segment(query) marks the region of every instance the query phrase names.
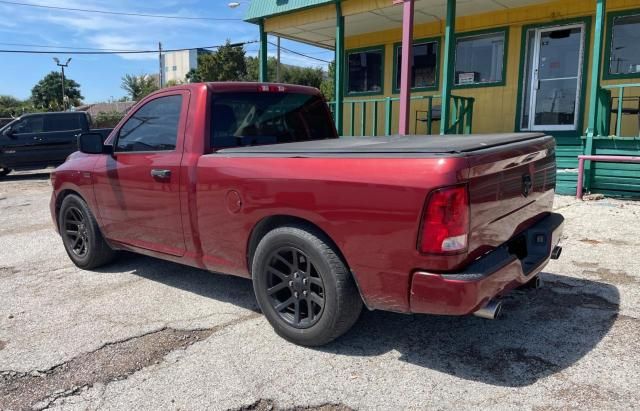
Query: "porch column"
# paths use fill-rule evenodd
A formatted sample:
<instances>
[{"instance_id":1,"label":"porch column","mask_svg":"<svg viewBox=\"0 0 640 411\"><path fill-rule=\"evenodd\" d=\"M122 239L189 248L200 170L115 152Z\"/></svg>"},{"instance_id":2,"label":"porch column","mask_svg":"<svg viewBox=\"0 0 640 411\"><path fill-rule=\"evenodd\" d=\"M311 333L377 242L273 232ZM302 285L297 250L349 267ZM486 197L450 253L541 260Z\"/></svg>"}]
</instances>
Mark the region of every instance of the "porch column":
<instances>
[{"instance_id":1,"label":"porch column","mask_svg":"<svg viewBox=\"0 0 640 411\"><path fill-rule=\"evenodd\" d=\"M344 39L345 35L344 18L342 14L341 4L340 0L336 1L336 29L335 52L334 61L335 59L335 77L334 94L335 108L334 112L335 120L335 125L339 136L341 136L343 132L343 115L344 93L345 54L344 51Z\"/></svg>"},{"instance_id":2,"label":"porch column","mask_svg":"<svg viewBox=\"0 0 640 411\"><path fill-rule=\"evenodd\" d=\"M264 82L268 81L267 61L268 55L267 48L268 44L267 35L264 29L264 20L261 20L259 26L259 39L260 43L259 56L259 81Z\"/></svg>"},{"instance_id":3,"label":"porch column","mask_svg":"<svg viewBox=\"0 0 640 411\"><path fill-rule=\"evenodd\" d=\"M599 101L598 96L600 88L600 82L602 67L602 56L604 44L604 35L606 12L606 0L596 0L596 10L594 40L591 72L592 72L590 92L590 97L588 117L588 124L584 154L589 155L593 155L593 138L598 132L597 128L598 116L598 107ZM584 188L589 191L592 175L592 161L586 161L584 171Z\"/></svg>"},{"instance_id":4,"label":"porch column","mask_svg":"<svg viewBox=\"0 0 640 411\"><path fill-rule=\"evenodd\" d=\"M445 135L450 123L451 99L451 91L453 84L453 78L455 74L454 69L455 43L455 29L456 7L456 0L447 0L447 10L444 47L444 70L442 91L441 120L440 134Z\"/></svg>"},{"instance_id":5,"label":"porch column","mask_svg":"<svg viewBox=\"0 0 640 411\"><path fill-rule=\"evenodd\" d=\"M399 135L410 135L409 125L410 121L411 77L413 45L414 6L414 0L394 0L394 4L403 4L402 43L401 66L400 100L399 117Z\"/></svg>"}]
</instances>

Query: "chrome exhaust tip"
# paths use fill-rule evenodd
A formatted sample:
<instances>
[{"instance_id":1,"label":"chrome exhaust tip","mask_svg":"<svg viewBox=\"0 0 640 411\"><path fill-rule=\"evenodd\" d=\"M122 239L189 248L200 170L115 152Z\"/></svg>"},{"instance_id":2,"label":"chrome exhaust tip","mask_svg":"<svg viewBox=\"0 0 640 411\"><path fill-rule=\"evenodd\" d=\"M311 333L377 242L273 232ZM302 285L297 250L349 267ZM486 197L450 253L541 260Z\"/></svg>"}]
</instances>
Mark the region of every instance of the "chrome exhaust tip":
<instances>
[{"instance_id":1,"label":"chrome exhaust tip","mask_svg":"<svg viewBox=\"0 0 640 411\"><path fill-rule=\"evenodd\" d=\"M543 280L539 277L541 276L536 276L534 281L533 282L532 286L533 285L535 289L538 289L543 287Z\"/></svg>"},{"instance_id":2,"label":"chrome exhaust tip","mask_svg":"<svg viewBox=\"0 0 640 411\"><path fill-rule=\"evenodd\" d=\"M480 309L473 313L474 316L486 319L494 320L499 318L501 314L502 310L502 302L497 300L490 300L484 307Z\"/></svg>"},{"instance_id":3,"label":"chrome exhaust tip","mask_svg":"<svg viewBox=\"0 0 640 411\"><path fill-rule=\"evenodd\" d=\"M551 254L551 259L556 260L560 258L562 251L562 247L560 246L555 246Z\"/></svg>"}]
</instances>

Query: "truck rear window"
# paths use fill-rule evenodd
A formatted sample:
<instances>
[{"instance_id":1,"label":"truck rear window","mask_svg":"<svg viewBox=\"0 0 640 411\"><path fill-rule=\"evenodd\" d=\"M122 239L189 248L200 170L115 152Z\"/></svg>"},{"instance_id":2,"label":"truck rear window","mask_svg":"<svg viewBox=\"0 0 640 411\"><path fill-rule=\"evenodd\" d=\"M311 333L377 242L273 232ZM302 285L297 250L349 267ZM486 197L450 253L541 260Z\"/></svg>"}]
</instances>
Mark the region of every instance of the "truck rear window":
<instances>
[{"instance_id":1,"label":"truck rear window","mask_svg":"<svg viewBox=\"0 0 640 411\"><path fill-rule=\"evenodd\" d=\"M318 96L297 93L275 92L240 92L236 93L219 93L214 96L212 110L212 137L211 146L215 148L224 148L284 143L337 138L332 122L332 118L323 99Z\"/></svg>"}]
</instances>

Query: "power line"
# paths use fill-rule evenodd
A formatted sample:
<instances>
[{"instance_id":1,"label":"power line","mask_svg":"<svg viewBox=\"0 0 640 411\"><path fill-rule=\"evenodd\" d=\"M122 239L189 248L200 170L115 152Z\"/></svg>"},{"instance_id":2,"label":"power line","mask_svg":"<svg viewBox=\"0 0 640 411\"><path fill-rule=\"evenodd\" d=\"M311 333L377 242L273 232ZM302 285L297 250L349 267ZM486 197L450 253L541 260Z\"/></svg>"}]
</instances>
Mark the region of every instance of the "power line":
<instances>
[{"instance_id":1,"label":"power line","mask_svg":"<svg viewBox=\"0 0 640 411\"><path fill-rule=\"evenodd\" d=\"M185 20L198 20L221 21L242 21L242 19L232 18L195 17L181 16L160 15L140 13L120 12L101 10L87 9L51 6L36 4L32 4L0 0L0 3L5 4L19 6L67 11L116 15L120 15L138 17L170 19Z\"/></svg>"},{"instance_id":2,"label":"power line","mask_svg":"<svg viewBox=\"0 0 640 411\"><path fill-rule=\"evenodd\" d=\"M29 44L19 43L0 43L3 45L13 45L27 47L50 48L55 48L58 50L14 50L0 49L0 53L23 54L56 54L79 55L105 55L128 54L146 54L157 53L158 49L150 50L128 50L106 49L82 47L73 47ZM306 58L329 64L330 61L322 59L289 49L281 46L281 50L296 55ZM216 49L222 47L221 45L185 48L167 49L162 53L201 49ZM230 45L233 47L245 46L258 43L257 39L252 41L234 43ZM272 46L277 46L275 43L269 42Z\"/></svg>"},{"instance_id":3,"label":"power line","mask_svg":"<svg viewBox=\"0 0 640 411\"><path fill-rule=\"evenodd\" d=\"M97 49L100 51L90 51L58 50L54 51L36 50L4 50L0 49L0 53L29 54L56 54L79 55L103 55L126 54L141 54L158 53L158 49L152 50L129 50L115 51L107 49ZM216 49L224 46L222 45L216 45L214 46L210 46L186 48L169 49L163 50L163 53L181 51L203 49ZM250 44L257 43L258 40L243 42L229 44L232 47L238 47Z\"/></svg>"},{"instance_id":4,"label":"power line","mask_svg":"<svg viewBox=\"0 0 640 411\"><path fill-rule=\"evenodd\" d=\"M126 54L146 54L157 53L158 49L150 50L130 50L109 49L82 47L56 46L19 43L8 43L0 42L0 45L20 46L25 47L50 48L54 48L57 50L12 50L0 49L0 53L25 54L57 54L80 55L103 55ZM329 61L281 46L281 50L291 54L329 64ZM215 46L210 46L186 48L166 49L162 53L199 49L216 49L221 47L220 44ZM250 45L258 43L257 39L252 41L234 43L230 45L236 47ZM277 46L277 43L269 42L270 45Z\"/></svg>"},{"instance_id":5,"label":"power line","mask_svg":"<svg viewBox=\"0 0 640 411\"><path fill-rule=\"evenodd\" d=\"M46 48L64 49L79 50L84 50L107 51L134 51L136 50L114 49L93 48L87 47L64 46L48 45L29 44L21 43L10 43L0 42L0 45L13 46L29 47Z\"/></svg>"},{"instance_id":6,"label":"power line","mask_svg":"<svg viewBox=\"0 0 640 411\"><path fill-rule=\"evenodd\" d=\"M328 64L332 62L330 61L315 57L296 51L280 46L281 50L293 54L310 59L319 61ZM277 47L277 43L269 42L270 45L275 46Z\"/></svg>"}]
</instances>

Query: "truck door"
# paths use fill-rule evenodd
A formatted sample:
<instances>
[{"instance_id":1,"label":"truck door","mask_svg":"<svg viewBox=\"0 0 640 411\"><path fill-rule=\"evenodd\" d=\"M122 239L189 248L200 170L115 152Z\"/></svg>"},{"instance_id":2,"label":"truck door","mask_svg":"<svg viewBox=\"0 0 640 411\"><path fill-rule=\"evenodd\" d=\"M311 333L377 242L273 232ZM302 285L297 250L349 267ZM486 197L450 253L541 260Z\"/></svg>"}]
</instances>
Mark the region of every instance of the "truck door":
<instances>
[{"instance_id":1,"label":"truck door","mask_svg":"<svg viewBox=\"0 0 640 411\"><path fill-rule=\"evenodd\" d=\"M77 137L82 131L81 117L85 113L76 113L69 112L65 113L48 114L44 116L44 122L43 133L38 136L41 149L46 156L49 164L55 165L63 163L68 156L77 150Z\"/></svg>"},{"instance_id":2,"label":"truck door","mask_svg":"<svg viewBox=\"0 0 640 411\"><path fill-rule=\"evenodd\" d=\"M11 135L3 139L2 156L2 164L10 168L21 167L37 166L47 161L41 156L42 146L42 141L39 137L43 129L43 115L29 115L22 118L11 125Z\"/></svg>"},{"instance_id":3,"label":"truck door","mask_svg":"<svg viewBox=\"0 0 640 411\"><path fill-rule=\"evenodd\" d=\"M189 91L171 91L153 97L131 114L119 130L115 131L111 141L115 149L112 156L100 156L94 175L94 190L105 233L109 238L122 243L167 254L182 256L185 251L185 246L180 207L180 169L183 152L185 130L189 99Z\"/></svg>"}]
</instances>

